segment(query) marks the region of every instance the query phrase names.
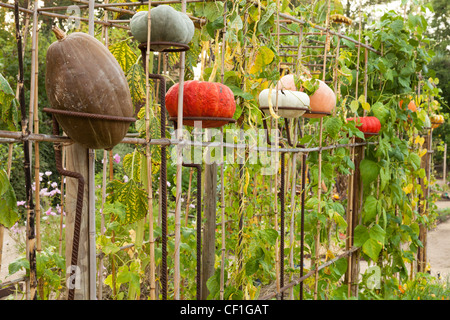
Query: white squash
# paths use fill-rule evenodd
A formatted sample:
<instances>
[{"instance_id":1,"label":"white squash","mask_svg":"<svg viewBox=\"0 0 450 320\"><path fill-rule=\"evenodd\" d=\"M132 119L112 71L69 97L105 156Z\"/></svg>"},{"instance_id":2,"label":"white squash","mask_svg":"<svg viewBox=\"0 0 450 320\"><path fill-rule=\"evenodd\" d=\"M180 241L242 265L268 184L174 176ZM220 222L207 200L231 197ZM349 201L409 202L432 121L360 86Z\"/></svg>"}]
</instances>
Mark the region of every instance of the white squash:
<instances>
[{"instance_id":1,"label":"white squash","mask_svg":"<svg viewBox=\"0 0 450 320\"><path fill-rule=\"evenodd\" d=\"M271 96L272 108L275 110L277 103L277 97L278 99L278 110L277 114L282 117L287 118L296 118L301 116L309 109L310 101L309 97L306 93L297 91L285 90L271 90ZM259 94L259 99L260 109L265 110L269 109L269 93L270 89L265 89Z\"/></svg>"}]
</instances>

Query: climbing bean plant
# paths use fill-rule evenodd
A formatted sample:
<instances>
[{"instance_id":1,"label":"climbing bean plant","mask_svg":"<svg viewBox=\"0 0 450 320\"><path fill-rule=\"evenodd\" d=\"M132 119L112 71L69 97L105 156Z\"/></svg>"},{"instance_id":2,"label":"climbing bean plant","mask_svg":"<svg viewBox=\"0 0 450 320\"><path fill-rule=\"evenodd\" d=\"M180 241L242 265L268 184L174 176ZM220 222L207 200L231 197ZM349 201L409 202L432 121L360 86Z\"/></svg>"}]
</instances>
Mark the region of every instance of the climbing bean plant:
<instances>
[{"instance_id":1,"label":"climbing bean plant","mask_svg":"<svg viewBox=\"0 0 450 320\"><path fill-rule=\"evenodd\" d=\"M337 104L333 116L323 118L321 134L319 119L302 119L300 128L302 134L298 142L309 148L318 147L322 136L322 145L349 144L355 139L371 142L364 149L364 158L360 164L363 192L360 223L354 231L354 245L361 248L361 257L382 269L382 286L372 291L367 274L363 276L360 288L360 298L392 298L398 290L399 282L408 280L409 274L406 264L414 262L418 248L424 246L419 239L420 225L431 226L436 218L431 198L426 214L418 213L424 191L418 181L427 177L420 160L427 152L424 139L427 116L439 112L440 93L435 80L429 77L427 64L434 55L426 35L427 21L424 17L425 7L417 6L416 12L404 17L393 11L387 12L377 21L360 29L357 21L345 26L328 20L331 15L345 13L339 1L316 1L314 6L304 4L294 7L290 1L262 1L212 1L187 4L187 12L201 20L196 26L195 34L186 55L185 81L195 78L206 81L224 82L234 93L237 108L234 117L237 123L228 125L223 129L260 129L264 118L271 128L284 126L282 121L262 112L258 107L258 96L261 90L274 86L281 76L289 72L301 77L311 74L314 78L326 80L337 95ZM224 164L224 204L218 196L218 208L225 206L225 230L220 226L221 218L217 218L215 273L207 282L210 300L221 296L221 235L226 232L223 299L255 299L263 296L266 288L276 281L280 232L280 161L275 162L272 174L262 174L264 163L251 163L246 153L239 164L237 153ZM159 194L160 146L151 146L152 168L147 168L145 148L137 147L120 149L122 158L113 178L108 184L104 207L97 204L106 221L104 230L98 232L97 245L105 257L105 283L112 299L135 299L145 297L148 290L149 238L146 172L152 170L152 193L156 240L161 238L161 226ZM308 152L307 159L304 250L307 257L314 257L319 250L329 261L345 248L347 198L345 181L356 170L350 147L322 150L320 169L318 152ZM145 138L145 77L140 51L126 32L115 30L109 47L126 74L138 119L130 131ZM290 190L295 171L294 189L300 185L300 155L286 154L285 170L287 174L285 197L285 233L294 240L287 239L284 255L285 272L291 277L298 273L300 261L300 193ZM198 204L192 200L197 181L189 178L190 169L183 168L182 196L187 216L181 227L181 292L183 299L195 298L196 243L195 236L196 221L192 217ZM342 281L348 267L346 259L341 259L319 272L319 299L347 299L347 284ZM167 89L178 80L179 53L164 54L151 53L149 70L161 74L165 55L167 59ZM171 146L168 151L168 234L174 233L176 167L173 163ZM378 135L366 138L347 117L371 115L380 119L382 127ZM151 81L151 138L161 138L159 131L160 102L155 83ZM299 47L301 39L303 46L310 41L327 46L326 70L304 65L323 62L323 47L302 48L301 57L293 47ZM366 51L347 38L339 38L315 27L327 24L331 30L340 32L353 39L368 43L378 52ZM306 298L312 298L315 284L313 276L305 281ZM302 20L304 24L279 22L281 12ZM174 238L168 237L168 254L171 258L175 251ZM155 248L155 264L161 265L161 246ZM410 100L414 100L419 111L413 112L406 107ZM174 127L169 124L165 137L170 137ZM314 91L314 86L304 82L305 89ZM294 286L294 299L299 296L299 287ZM432 178L422 184L427 187L434 182ZM295 33L289 36L279 36L278 32ZM172 270L173 260L168 259L168 270ZM169 295L174 287L169 280ZM315 247L318 234L320 247ZM181 10L180 4L173 4L176 9ZM102 184L98 174L96 182Z\"/></svg>"}]
</instances>

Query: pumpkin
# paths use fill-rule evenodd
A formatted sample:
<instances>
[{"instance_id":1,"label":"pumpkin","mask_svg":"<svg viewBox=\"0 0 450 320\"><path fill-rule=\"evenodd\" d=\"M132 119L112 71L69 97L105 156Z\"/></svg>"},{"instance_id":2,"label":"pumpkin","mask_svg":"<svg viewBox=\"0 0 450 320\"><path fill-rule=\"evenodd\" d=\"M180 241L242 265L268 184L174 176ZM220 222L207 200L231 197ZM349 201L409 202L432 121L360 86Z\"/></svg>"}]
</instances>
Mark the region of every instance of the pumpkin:
<instances>
[{"instance_id":1,"label":"pumpkin","mask_svg":"<svg viewBox=\"0 0 450 320\"><path fill-rule=\"evenodd\" d=\"M286 90L297 91L296 85L295 83L295 79L293 74L289 74L284 76L278 81L275 89L278 90ZM303 88L302 88L298 91L303 91Z\"/></svg>"},{"instance_id":2,"label":"pumpkin","mask_svg":"<svg viewBox=\"0 0 450 320\"><path fill-rule=\"evenodd\" d=\"M278 115L285 118L294 118L299 117L305 113L309 108L310 101L309 97L306 93L297 91L285 90L278 90L278 97L276 90L272 90L271 97L272 107L275 108L277 104L277 98L278 100ZM265 89L259 94L259 98L260 110L269 109L269 95L270 89Z\"/></svg>"},{"instance_id":3,"label":"pumpkin","mask_svg":"<svg viewBox=\"0 0 450 320\"><path fill-rule=\"evenodd\" d=\"M45 83L47 95L51 106L57 110L86 113L119 117L133 117L133 106L127 81L123 71L114 57L102 43L93 37L85 33L77 32L67 35L58 28L53 28L58 40L49 46L46 56L46 70ZM110 149L122 140L126 133L132 120L128 121L111 120L76 117L63 114L55 114L57 121L69 137L87 148L96 149Z\"/></svg>"},{"instance_id":4,"label":"pumpkin","mask_svg":"<svg viewBox=\"0 0 450 320\"><path fill-rule=\"evenodd\" d=\"M172 7L168 5L159 5L151 10L151 33L150 42L172 42L184 44L188 44L194 35L195 29L194 25L190 18L184 13L176 10ZM139 11L130 19L130 26L131 32L135 39L141 43L147 43L148 25L148 11ZM168 45L152 45L151 48L156 51L161 51L171 46Z\"/></svg>"},{"instance_id":5,"label":"pumpkin","mask_svg":"<svg viewBox=\"0 0 450 320\"><path fill-rule=\"evenodd\" d=\"M412 112L416 112L417 110L417 108L414 102L415 101L411 99L408 105L408 109L412 111ZM403 102L403 100L401 100L399 104L400 106L400 108L402 108Z\"/></svg>"},{"instance_id":6,"label":"pumpkin","mask_svg":"<svg viewBox=\"0 0 450 320\"><path fill-rule=\"evenodd\" d=\"M444 124L444 117L441 115L432 115L430 119L432 124L431 126L433 129L439 127L443 122Z\"/></svg>"},{"instance_id":7,"label":"pumpkin","mask_svg":"<svg viewBox=\"0 0 450 320\"><path fill-rule=\"evenodd\" d=\"M360 131L364 133L366 137L370 134L378 134L381 128L381 124L378 118L377 118L373 116L369 116L365 117L361 117L354 119L356 118L348 118L347 121L355 121L357 126Z\"/></svg>"},{"instance_id":8,"label":"pumpkin","mask_svg":"<svg viewBox=\"0 0 450 320\"><path fill-rule=\"evenodd\" d=\"M303 117L310 118L317 118L322 117L326 114L332 112L336 105L336 96L332 89L324 82L318 79L319 85L318 89L314 93L314 94L310 96L310 107L311 113L307 113L303 114ZM318 112L318 115L313 113ZM319 114L323 112L325 114Z\"/></svg>"},{"instance_id":9,"label":"pumpkin","mask_svg":"<svg viewBox=\"0 0 450 320\"><path fill-rule=\"evenodd\" d=\"M345 24L350 25L353 23L352 19L346 17L340 14L332 14L330 17L330 21L334 23L341 23Z\"/></svg>"},{"instance_id":10,"label":"pumpkin","mask_svg":"<svg viewBox=\"0 0 450 320\"><path fill-rule=\"evenodd\" d=\"M220 83L194 80L189 80L184 83L183 106L183 117L199 117L232 118L236 109L236 104L234 99L234 95L230 88ZM165 98L166 109L171 117L177 117L178 113L178 100L179 82L167 91ZM183 120L183 124L189 126L194 126L194 121L202 121L202 127L207 128L220 127L228 123L228 120Z\"/></svg>"}]
</instances>

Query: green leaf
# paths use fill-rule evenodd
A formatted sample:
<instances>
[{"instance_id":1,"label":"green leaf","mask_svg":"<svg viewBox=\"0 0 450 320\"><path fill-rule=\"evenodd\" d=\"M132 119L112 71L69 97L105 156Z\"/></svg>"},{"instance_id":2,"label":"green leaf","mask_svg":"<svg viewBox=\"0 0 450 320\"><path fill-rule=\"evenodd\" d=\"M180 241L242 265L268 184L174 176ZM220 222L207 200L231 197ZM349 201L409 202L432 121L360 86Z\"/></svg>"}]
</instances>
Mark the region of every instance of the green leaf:
<instances>
[{"instance_id":1,"label":"green leaf","mask_svg":"<svg viewBox=\"0 0 450 320\"><path fill-rule=\"evenodd\" d=\"M323 125L323 129L325 133L329 135L331 138L335 139L337 138L342 126L342 122L340 118L336 117L328 117L325 121Z\"/></svg>"},{"instance_id":2,"label":"green leaf","mask_svg":"<svg viewBox=\"0 0 450 320\"><path fill-rule=\"evenodd\" d=\"M8 265L8 269L9 273L8 276L10 276L23 269L25 270L29 270L29 260L25 257L21 258L19 258L14 261Z\"/></svg>"},{"instance_id":3,"label":"green leaf","mask_svg":"<svg viewBox=\"0 0 450 320\"><path fill-rule=\"evenodd\" d=\"M145 99L145 74L142 65L138 63L134 63L129 69L126 75L127 81L129 86L130 92L132 98L133 104L142 104Z\"/></svg>"},{"instance_id":4,"label":"green leaf","mask_svg":"<svg viewBox=\"0 0 450 320\"><path fill-rule=\"evenodd\" d=\"M380 102L378 102L374 104L371 109L375 117L379 119L382 126L383 125L384 125L390 114L389 110Z\"/></svg>"},{"instance_id":5,"label":"green leaf","mask_svg":"<svg viewBox=\"0 0 450 320\"><path fill-rule=\"evenodd\" d=\"M223 28L224 26L223 19L224 18L220 17L219 18L211 22L207 23L206 28L207 31L211 38L215 38L215 31Z\"/></svg>"},{"instance_id":6,"label":"green leaf","mask_svg":"<svg viewBox=\"0 0 450 320\"><path fill-rule=\"evenodd\" d=\"M367 224L373 221L374 221L378 211L377 210L378 200L373 196L371 195L366 198L363 208L364 208L362 215L363 215L363 223Z\"/></svg>"},{"instance_id":7,"label":"green leaf","mask_svg":"<svg viewBox=\"0 0 450 320\"><path fill-rule=\"evenodd\" d=\"M119 202L125 206L125 216L120 217L120 223L124 225L132 223L141 219L146 215L148 207L147 194L144 190L140 189L135 180L131 179L126 183L117 180L113 180L107 187L107 191L109 195L106 200L110 203L115 203Z\"/></svg>"},{"instance_id":8,"label":"green leaf","mask_svg":"<svg viewBox=\"0 0 450 320\"><path fill-rule=\"evenodd\" d=\"M229 89L230 88L234 95L235 96L241 97L246 100L250 100L254 99L254 96L250 93L249 92L245 92L240 88L234 85L228 85Z\"/></svg>"},{"instance_id":9,"label":"green leaf","mask_svg":"<svg viewBox=\"0 0 450 320\"><path fill-rule=\"evenodd\" d=\"M18 112L17 101L15 98L15 94L8 82L0 72L0 123L4 122L10 131L15 131L18 127Z\"/></svg>"},{"instance_id":10,"label":"green leaf","mask_svg":"<svg viewBox=\"0 0 450 320\"><path fill-rule=\"evenodd\" d=\"M380 251L381 253L382 246L377 240L370 238L364 243L362 247L362 251L367 255L374 261L376 261L378 258Z\"/></svg>"},{"instance_id":11,"label":"green leaf","mask_svg":"<svg viewBox=\"0 0 450 320\"><path fill-rule=\"evenodd\" d=\"M390 174L389 167L384 167L380 169L380 192L383 191L387 183L389 182L390 178Z\"/></svg>"},{"instance_id":12,"label":"green leaf","mask_svg":"<svg viewBox=\"0 0 450 320\"><path fill-rule=\"evenodd\" d=\"M421 161L420 156L415 153L410 153L409 158L411 164L414 169L415 170L416 170L420 169Z\"/></svg>"},{"instance_id":13,"label":"green leaf","mask_svg":"<svg viewBox=\"0 0 450 320\"><path fill-rule=\"evenodd\" d=\"M0 224L7 228L11 227L20 219L19 214L17 208L17 202L15 194L13 189L10 183L7 175L4 170L0 170Z\"/></svg>"},{"instance_id":14,"label":"green leaf","mask_svg":"<svg viewBox=\"0 0 450 320\"><path fill-rule=\"evenodd\" d=\"M382 244L384 244L384 243L386 232L380 225L376 224L375 224L369 231L370 238L378 241Z\"/></svg>"},{"instance_id":15,"label":"green leaf","mask_svg":"<svg viewBox=\"0 0 450 320\"><path fill-rule=\"evenodd\" d=\"M266 69L267 65L269 65L274 59L275 55L273 51L269 48L265 46L261 46L263 47L260 47L256 55L255 61L254 62L250 70L250 73L255 75L256 74L260 73Z\"/></svg>"},{"instance_id":16,"label":"green leaf","mask_svg":"<svg viewBox=\"0 0 450 320\"><path fill-rule=\"evenodd\" d=\"M212 22L220 18L222 18L223 6L223 2L206 2L208 3L204 3L203 14L205 15L206 19Z\"/></svg>"},{"instance_id":17,"label":"green leaf","mask_svg":"<svg viewBox=\"0 0 450 320\"><path fill-rule=\"evenodd\" d=\"M259 264L259 259L255 258L251 258L245 265L246 275L249 276L253 275L254 274L258 271L260 263Z\"/></svg>"},{"instance_id":18,"label":"green leaf","mask_svg":"<svg viewBox=\"0 0 450 320\"><path fill-rule=\"evenodd\" d=\"M275 229L265 228L267 229L260 230L258 233L259 237L263 240L270 245L275 245L276 239L277 239L279 235L277 231Z\"/></svg>"},{"instance_id":19,"label":"green leaf","mask_svg":"<svg viewBox=\"0 0 450 320\"><path fill-rule=\"evenodd\" d=\"M377 163L371 160L367 159L363 159L360 164L360 168L361 178L363 182L364 185L368 185L377 179L380 169Z\"/></svg>"},{"instance_id":20,"label":"green leaf","mask_svg":"<svg viewBox=\"0 0 450 320\"><path fill-rule=\"evenodd\" d=\"M359 102L357 100L353 100L350 105L350 108L353 113L357 112L357 111L359 107Z\"/></svg>"},{"instance_id":21,"label":"green leaf","mask_svg":"<svg viewBox=\"0 0 450 320\"><path fill-rule=\"evenodd\" d=\"M354 240L353 244L358 247L362 246L366 241L370 239L368 228L363 225L358 225L354 230Z\"/></svg>"}]
</instances>

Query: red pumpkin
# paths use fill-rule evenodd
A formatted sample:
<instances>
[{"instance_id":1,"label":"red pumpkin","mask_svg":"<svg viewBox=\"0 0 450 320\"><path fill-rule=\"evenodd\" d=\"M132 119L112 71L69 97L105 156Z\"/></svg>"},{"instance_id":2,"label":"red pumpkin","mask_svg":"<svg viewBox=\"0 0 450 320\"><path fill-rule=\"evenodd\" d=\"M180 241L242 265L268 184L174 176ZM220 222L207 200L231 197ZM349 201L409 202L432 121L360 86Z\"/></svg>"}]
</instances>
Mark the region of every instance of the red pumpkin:
<instances>
[{"instance_id":1,"label":"red pumpkin","mask_svg":"<svg viewBox=\"0 0 450 320\"><path fill-rule=\"evenodd\" d=\"M417 108L414 102L414 100L410 100L409 104L408 105L408 109L412 111L412 112L416 112L417 110ZM400 108L402 108L403 102L403 100L401 100L399 104L400 106Z\"/></svg>"},{"instance_id":2,"label":"red pumpkin","mask_svg":"<svg viewBox=\"0 0 450 320\"><path fill-rule=\"evenodd\" d=\"M313 95L310 96L310 109L312 113L308 113L303 114L303 117L310 118L314 118L323 117L327 113L331 113L334 108L335 108L336 104L336 96L332 89L324 82L318 79L319 83L319 88L315 91ZM314 112L324 112L322 113L314 114Z\"/></svg>"},{"instance_id":3,"label":"red pumpkin","mask_svg":"<svg viewBox=\"0 0 450 320\"><path fill-rule=\"evenodd\" d=\"M236 106L233 93L230 88L220 83L192 80L184 82L183 107L183 117L207 117L232 118L236 110ZM165 103L170 117L177 117L178 111L178 98L179 84L177 83L168 90L165 97ZM214 120L202 120L202 128L209 128L220 127L228 123L228 121ZM194 120L183 120L183 124L189 126L194 126Z\"/></svg>"},{"instance_id":4,"label":"red pumpkin","mask_svg":"<svg viewBox=\"0 0 450 320\"><path fill-rule=\"evenodd\" d=\"M378 118L371 116L367 116L369 117L362 117L356 118L356 125L361 132L365 133L366 138L369 134L376 134L379 132L381 128L381 124ZM355 119L353 118L348 118L347 121L355 121Z\"/></svg>"}]
</instances>

